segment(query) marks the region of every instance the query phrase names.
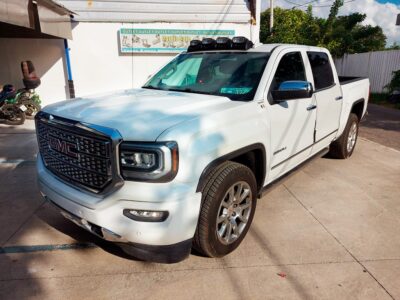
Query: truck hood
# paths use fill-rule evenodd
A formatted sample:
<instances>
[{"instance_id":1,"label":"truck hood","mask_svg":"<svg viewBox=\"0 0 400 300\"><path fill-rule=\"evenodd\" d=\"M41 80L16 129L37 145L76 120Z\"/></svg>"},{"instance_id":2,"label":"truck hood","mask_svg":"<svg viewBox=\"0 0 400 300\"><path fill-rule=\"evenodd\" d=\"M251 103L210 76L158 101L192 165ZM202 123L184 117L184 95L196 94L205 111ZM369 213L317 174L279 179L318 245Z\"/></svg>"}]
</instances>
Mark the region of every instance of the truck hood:
<instances>
[{"instance_id":1,"label":"truck hood","mask_svg":"<svg viewBox=\"0 0 400 300\"><path fill-rule=\"evenodd\" d=\"M243 104L243 102L232 101L226 97L189 93L157 90L141 89L126 90L60 102L45 107L42 111L61 117L86 123L108 127L118 130L121 134L124 140L139 141L155 141L162 132L180 123L234 106Z\"/></svg>"}]
</instances>

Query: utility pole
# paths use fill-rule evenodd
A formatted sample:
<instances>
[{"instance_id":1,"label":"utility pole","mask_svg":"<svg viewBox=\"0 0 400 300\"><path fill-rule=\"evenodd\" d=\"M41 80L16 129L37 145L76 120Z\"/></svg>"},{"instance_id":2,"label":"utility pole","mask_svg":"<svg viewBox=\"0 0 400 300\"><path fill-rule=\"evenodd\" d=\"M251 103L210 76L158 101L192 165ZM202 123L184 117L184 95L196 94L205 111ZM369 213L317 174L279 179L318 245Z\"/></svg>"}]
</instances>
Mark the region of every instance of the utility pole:
<instances>
[{"instance_id":1,"label":"utility pole","mask_svg":"<svg viewBox=\"0 0 400 300\"><path fill-rule=\"evenodd\" d=\"M274 23L274 0L270 0L270 31L272 35Z\"/></svg>"}]
</instances>

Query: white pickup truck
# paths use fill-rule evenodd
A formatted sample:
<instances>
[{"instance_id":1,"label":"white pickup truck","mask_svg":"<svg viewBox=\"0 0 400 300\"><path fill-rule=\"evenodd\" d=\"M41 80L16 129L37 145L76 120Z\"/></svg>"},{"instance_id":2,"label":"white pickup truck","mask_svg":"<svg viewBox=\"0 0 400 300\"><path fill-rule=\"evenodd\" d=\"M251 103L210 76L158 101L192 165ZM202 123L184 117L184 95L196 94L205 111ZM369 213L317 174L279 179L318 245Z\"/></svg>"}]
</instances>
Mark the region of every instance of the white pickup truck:
<instances>
[{"instance_id":1,"label":"white pickup truck","mask_svg":"<svg viewBox=\"0 0 400 300\"><path fill-rule=\"evenodd\" d=\"M329 153L333 156L344 159L351 156L356 143L359 123L365 114L369 95L369 80L360 78L341 78L337 75L333 61L328 51L324 48L280 44L252 46L245 38L193 41L187 52L183 52L163 67L141 88L67 101L47 106L36 117L37 137L40 151L37 161L38 180L42 194L60 209L64 216L103 239L118 243L125 252L144 260L172 263L186 258L193 247L203 255L211 257L222 257L237 248L248 231L255 212L257 200L268 187L310 159Z\"/></svg>"}]
</instances>

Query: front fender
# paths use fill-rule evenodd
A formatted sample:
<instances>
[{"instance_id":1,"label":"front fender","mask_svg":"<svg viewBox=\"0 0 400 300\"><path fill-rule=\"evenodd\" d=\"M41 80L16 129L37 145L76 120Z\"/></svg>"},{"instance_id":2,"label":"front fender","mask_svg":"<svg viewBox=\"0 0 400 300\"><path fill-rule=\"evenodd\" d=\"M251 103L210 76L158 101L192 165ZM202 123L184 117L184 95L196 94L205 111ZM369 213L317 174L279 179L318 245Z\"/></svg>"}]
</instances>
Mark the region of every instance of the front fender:
<instances>
[{"instance_id":1,"label":"front fender","mask_svg":"<svg viewBox=\"0 0 400 300\"><path fill-rule=\"evenodd\" d=\"M163 133L156 141L163 141L172 140L177 141L179 149L179 170L175 180L183 182L191 182L198 186L210 169L222 161L236 156L244 151L256 148L261 149L266 157L266 140L268 131L266 123L255 103L250 103L244 107L227 110L207 116L190 120L172 128ZM264 167L263 175L265 179L265 166ZM265 161L261 163L265 165Z\"/></svg>"}]
</instances>

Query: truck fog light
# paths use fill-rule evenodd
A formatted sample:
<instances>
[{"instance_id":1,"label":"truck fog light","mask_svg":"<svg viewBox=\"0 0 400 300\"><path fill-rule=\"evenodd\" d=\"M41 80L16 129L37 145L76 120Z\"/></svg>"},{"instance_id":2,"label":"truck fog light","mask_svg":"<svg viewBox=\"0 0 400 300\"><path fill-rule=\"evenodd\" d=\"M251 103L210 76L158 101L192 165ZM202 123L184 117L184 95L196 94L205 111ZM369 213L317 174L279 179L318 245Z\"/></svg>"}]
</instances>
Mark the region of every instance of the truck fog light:
<instances>
[{"instance_id":1,"label":"truck fog light","mask_svg":"<svg viewBox=\"0 0 400 300\"><path fill-rule=\"evenodd\" d=\"M169 214L168 211L156 211L144 210L128 209L124 209L123 212L124 215L129 218L136 221L149 222L161 222L166 220Z\"/></svg>"}]
</instances>

